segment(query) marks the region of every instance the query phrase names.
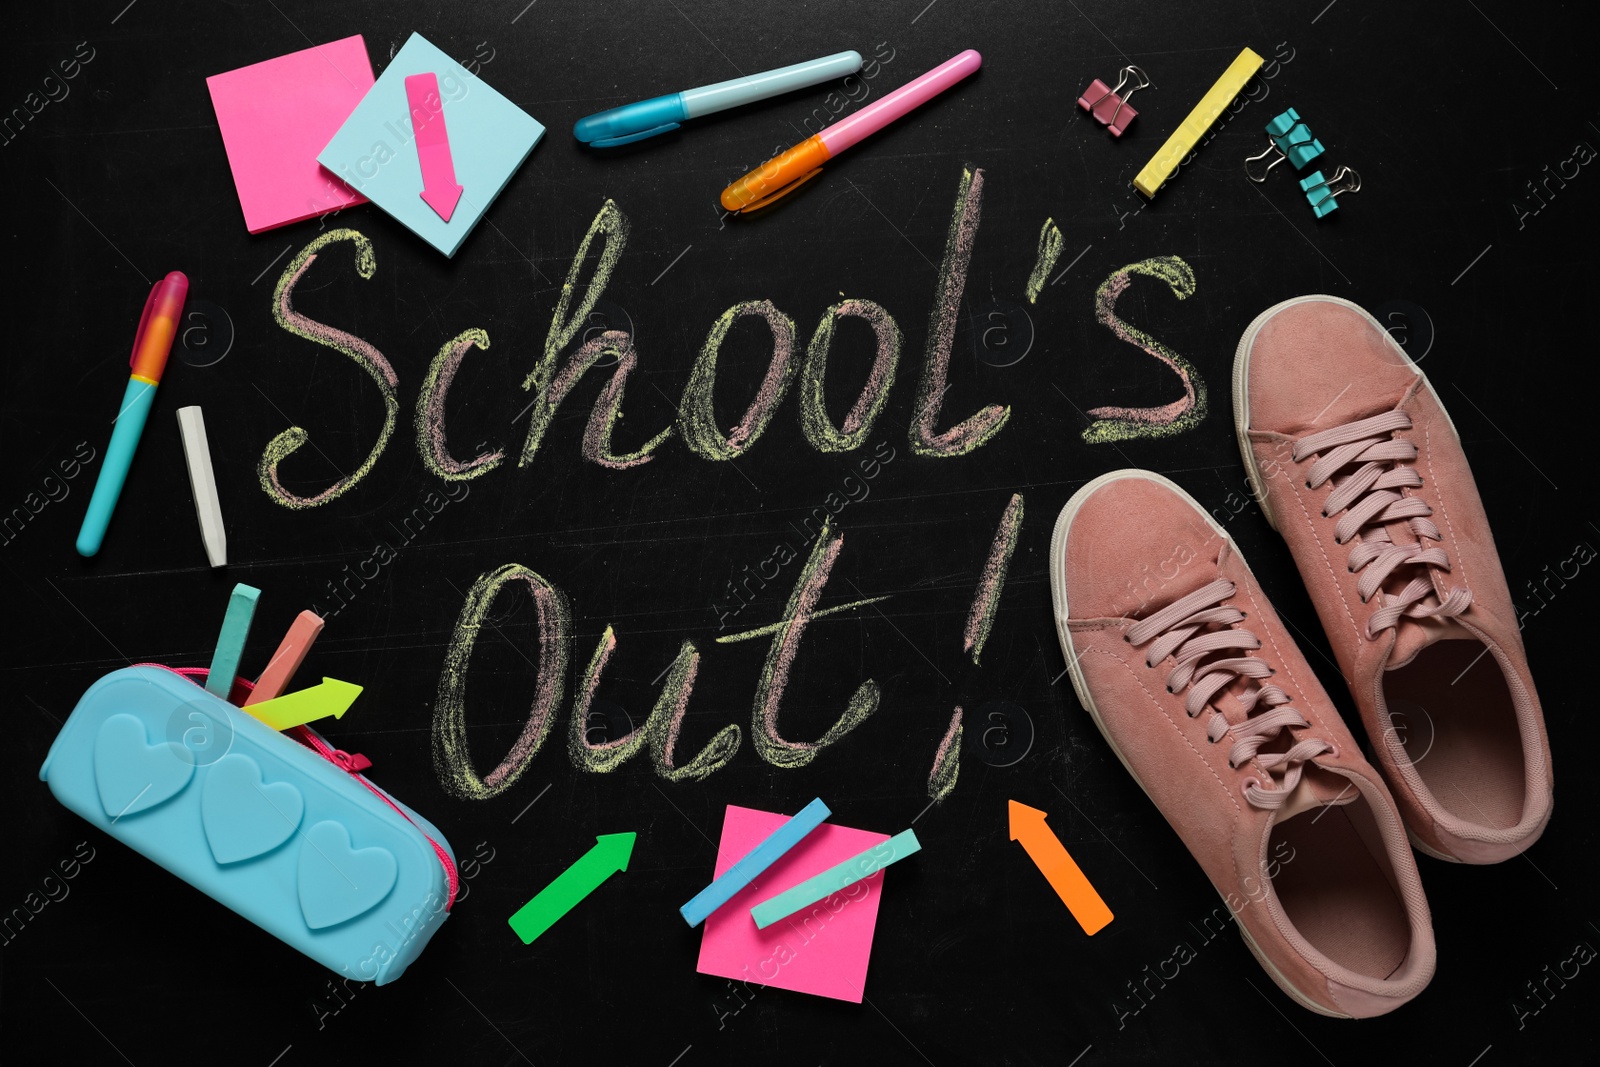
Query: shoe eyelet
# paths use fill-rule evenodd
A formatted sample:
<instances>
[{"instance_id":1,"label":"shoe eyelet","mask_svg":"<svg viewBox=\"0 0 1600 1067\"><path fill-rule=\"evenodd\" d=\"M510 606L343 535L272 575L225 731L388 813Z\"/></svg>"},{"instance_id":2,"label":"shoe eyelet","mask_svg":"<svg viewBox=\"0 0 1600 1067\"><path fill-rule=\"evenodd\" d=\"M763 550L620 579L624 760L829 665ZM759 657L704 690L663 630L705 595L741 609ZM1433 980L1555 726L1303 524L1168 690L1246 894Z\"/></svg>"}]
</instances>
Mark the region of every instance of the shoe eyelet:
<instances>
[{"instance_id":1,"label":"shoe eyelet","mask_svg":"<svg viewBox=\"0 0 1600 1067\"><path fill-rule=\"evenodd\" d=\"M1131 637L1125 633L1123 637L1125 643L1131 643Z\"/></svg>"},{"instance_id":2,"label":"shoe eyelet","mask_svg":"<svg viewBox=\"0 0 1600 1067\"><path fill-rule=\"evenodd\" d=\"M1261 784L1258 778L1251 776L1243 780L1240 784L1240 790L1241 794L1247 794L1251 788L1259 787Z\"/></svg>"},{"instance_id":3,"label":"shoe eyelet","mask_svg":"<svg viewBox=\"0 0 1600 1067\"><path fill-rule=\"evenodd\" d=\"M1330 517L1328 512L1325 508L1321 512L1321 517L1325 518L1325 519Z\"/></svg>"},{"instance_id":4,"label":"shoe eyelet","mask_svg":"<svg viewBox=\"0 0 1600 1067\"><path fill-rule=\"evenodd\" d=\"M1175 695L1175 692L1169 684L1165 688L1167 693L1170 695Z\"/></svg>"},{"instance_id":5,"label":"shoe eyelet","mask_svg":"<svg viewBox=\"0 0 1600 1067\"><path fill-rule=\"evenodd\" d=\"M1305 483L1305 488L1312 491L1313 487L1309 479Z\"/></svg>"},{"instance_id":6,"label":"shoe eyelet","mask_svg":"<svg viewBox=\"0 0 1600 1067\"><path fill-rule=\"evenodd\" d=\"M1330 751L1326 754L1327 758L1335 760L1340 758L1341 751L1338 745L1332 742L1326 742L1329 746Z\"/></svg>"}]
</instances>

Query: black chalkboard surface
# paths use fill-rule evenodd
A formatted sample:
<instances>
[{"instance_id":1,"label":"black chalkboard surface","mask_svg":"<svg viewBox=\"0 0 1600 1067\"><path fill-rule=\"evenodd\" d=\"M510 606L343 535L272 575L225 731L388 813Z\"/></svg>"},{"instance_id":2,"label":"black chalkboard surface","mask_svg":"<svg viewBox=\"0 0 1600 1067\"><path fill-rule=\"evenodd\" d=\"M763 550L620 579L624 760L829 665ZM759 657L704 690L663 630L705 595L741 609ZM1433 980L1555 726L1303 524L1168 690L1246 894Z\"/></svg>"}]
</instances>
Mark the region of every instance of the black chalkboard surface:
<instances>
[{"instance_id":1,"label":"black chalkboard surface","mask_svg":"<svg viewBox=\"0 0 1600 1067\"><path fill-rule=\"evenodd\" d=\"M1325 3L913 3L325 4L112 2L29 7L4 34L0 105L10 341L3 428L6 762L0 793L12 824L0 878L0 1033L12 1057L77 1063L312 1062L954 1064L1236 1063L1251 1058L1487 1064L1586 1060L1596 924L1585 605L1599 532L1582 436L1599 383L1591 353L1600 96L1581 5ZM1312 1016L1276 989L1232 930L1214 934L1215 891L1092 726L1065 678L1046 576L1050 525L1073 490L1113 467L1147 466L1179 482L1228 526L1345 713L1355 715L1286 550L1251 499L1233 437L1227 381L1239 332L1269 304L1312 291L1348 297L1378 314L1429 374L1460 429L1522 617L1560 775L1555 821L1527 855L1487 868L1419 859L1440 948L1437 979L1413 1004L1366 1023ZM79 695L101 675L135 661L204 667L234 583L264 591L242 670L253 677L302 608L329 618L299 682L337 676L367 687L329 739L372 760L372 779L438 824L463 862L463 899L417 963L392 986L346 984L56 805L36 771ZM373 205L247 236L204 77L312 45L363 33L376 72L419 31L549 128L456 256L447 260ZM918 834L924 850L887 872L862 1004L742 986L695 972L701 938L676 912L709 879L727 804L791 813L821 795L844 826ZM803 382L731 460L702 455L678 420L698 353L729 308L761 300L793 324L795 365L835 304L869 300L903 337L887 401L852 449L825 451L801 419ZM148 282L176 268L192 281L186 322L102 552L87 561L73 551ZM571 124L587 112L851 47L874 60L874 74L697 120L664 137L604 153L574 143ZM828 165L821 177L758 218L724 217L717 193L755 164L969 46L985 56L981 72ZM556 355L612 329L627 333L634 362L608 448L622 457L671 429L643 464L607 467L585 456L590 417L620 355L606 351L553 413L529 408L564 283L584 294L604 241L574 259L598 219L621 249L603 293ZM1096 290L1122 267L1177 259L1193 292L1137 273L1114 312L1192 363L1210 402L1197 426L1162 438L1086 441L1091 407L1164 405L1180 394L1172 373L1096 321ZM616 642L578 733L597 744L644 725L687 642L699 658L675 747L679 769L734 727L738 748L703 776L658 774L648 748L603 773L567 756L574 696L608 630ZM1284 167L1259 187L1241 173L1267 119L1293 105L1365 187L1318 223ZM874 695L873 713L821 750L765 750L756 740L772 635L717 641L781 622L815 548L838 540L818 602L780 692L781 735L814 741ZM1245 45L1270 61L1217 133L1150 203L1130 179ZM506 918L606 833L637 832L632 862L529 947L509 933ZM387 422L384 393L353 361L278 325L273 291L302 250L336 229L358 233L373 261L362 278L354 236L329 241L292 292L295 311L366 341L394 367L394 432L365 469ZM1009 799L1039 808L1116 915L1087 938L1006 828ZM204 407L229 540L227 568L206 567L173 412ZM706 420L727 432L762 386L773 339L747 314L726 331ZM434 474L416 411L436 355L474 329L441 415L457 461L503 450L504 462L469 482ZM873 367L873 321L840 317L820 398L836 434ZM1153 79L1120 141L1074 106L1084 87L1133 62ZM980 656L964 647L992 545L1015 497L1021 526ZM964 455L923 455L910 432L932 403L938 432L995 405L1008 421ZM554 590L543 614L520 581L492 600L466 657L456 627L474 584L513 564ZM262 486L261 456L291 426L308 441L278 468L283 492L309 498L360 473L336 500L292 509ZM960 196L982 198L963 289L939 288ZM486 785L543 698L550 734L523 767ZM947 381L921 383L943 300L951 329ZM1030 299L1047 218L1060 247ZM536 452L520 464L534 419L545 420Z\"/></svg>"}]
</instances>

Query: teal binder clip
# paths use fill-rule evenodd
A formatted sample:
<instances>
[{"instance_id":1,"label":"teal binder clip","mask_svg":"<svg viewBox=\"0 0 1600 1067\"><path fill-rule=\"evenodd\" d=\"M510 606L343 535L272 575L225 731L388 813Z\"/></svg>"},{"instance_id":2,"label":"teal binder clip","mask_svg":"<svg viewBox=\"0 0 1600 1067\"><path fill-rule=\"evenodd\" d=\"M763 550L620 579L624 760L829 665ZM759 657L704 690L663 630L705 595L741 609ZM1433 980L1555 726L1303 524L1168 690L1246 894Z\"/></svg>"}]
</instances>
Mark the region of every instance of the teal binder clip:
<instances>
[{"instance_id":1,"label":"teal binder clip","mask_svg":"<svg viewBox=\"0 0 1600 1067\"><path fill-rule=\"evenodd\" d=\"M1267 149L1258 155L1246 158L1245 164L1247 176L1254 182L1263 182L1271 169L1286 159L1290 161L1295 169L1299 170L1323 154L1326 148L1315 137L1294 108L1289 108L1271 120L1265 127L1268 143ZM1258 170L1252 166L1264 160L1268 162Z\"/></svg>"},{"instance_id":2,"label":"teal binder clip","mask_svg":"<svg viewBox=\"0 0 1600 1067\"><path fill-rule=\"evenodd\" d=\"M1346 193L1358 192L1361 188L1361 181L1357 172L1346 166L1341 166L1330 179L1325 179L1320 169L1299 182L1318 220L1338 209L1337 197Z\"/></svg>"}]
</instances>

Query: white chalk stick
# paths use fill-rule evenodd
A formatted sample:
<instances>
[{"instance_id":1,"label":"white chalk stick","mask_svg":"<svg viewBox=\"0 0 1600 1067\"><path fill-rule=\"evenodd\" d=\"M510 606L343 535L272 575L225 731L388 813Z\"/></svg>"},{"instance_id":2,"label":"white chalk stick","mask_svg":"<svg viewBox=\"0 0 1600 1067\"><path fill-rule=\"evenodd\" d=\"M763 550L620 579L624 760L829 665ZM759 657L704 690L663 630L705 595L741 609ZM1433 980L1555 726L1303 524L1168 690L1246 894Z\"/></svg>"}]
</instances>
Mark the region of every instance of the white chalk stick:
<instances>
[{"instance_id":1,"label":"white chalk stick","mask_svg":"<svg viewBox=\"0 0 1600 1067\"><path fill-rule=\"evenodd\" d=\"M226 565L226 536L219 504L202 410L198 405L178 409L177 413L194 501L205 550L210 565L216 567Z\"/></svg>"}]
</instances>

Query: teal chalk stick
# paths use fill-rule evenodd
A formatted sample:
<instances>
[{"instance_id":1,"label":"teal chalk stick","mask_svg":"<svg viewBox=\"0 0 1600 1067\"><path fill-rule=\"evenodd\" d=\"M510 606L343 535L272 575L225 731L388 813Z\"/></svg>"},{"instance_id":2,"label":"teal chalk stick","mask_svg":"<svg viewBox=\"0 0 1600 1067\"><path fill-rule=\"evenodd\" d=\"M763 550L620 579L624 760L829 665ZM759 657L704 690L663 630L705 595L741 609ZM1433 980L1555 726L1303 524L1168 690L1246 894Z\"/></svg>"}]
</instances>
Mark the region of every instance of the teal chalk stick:
<instances>
[{"instance_id":1,"label":"teal chalk stick","mask_svg":"<svg viewBox=\"0 0 1600 1067\"><path fill-rule=\"evenodd\" d=\"M894 862L920 851L920 843L910 828L885 841L753 907L751 914L758 928L764 929L800 910L852 885Z\"/></svg>"},{"instance_id":2,"label":"teal chalk stick","mask_svg":"<svg viewBox=\"0 0 1600 1067\"><path fill-rule=\"evenodd\" d=\"M744 856L691 900L680 908L680 913L691 927L697 926L780 858L829 817L831 811L820 798L816 798Z\"/></svg>"},{"instance_id":3,"label":"teal chalk stick","mask_svg":"<svg viewBox=\"0 0 1600 1067\"><path fill-rule=\"evenodd\" d=\"M260 593L260 589L241 583L236 585L231 594L205 686L208 691L226 700L237 673Z\"/></svg>"}]
</instances>

